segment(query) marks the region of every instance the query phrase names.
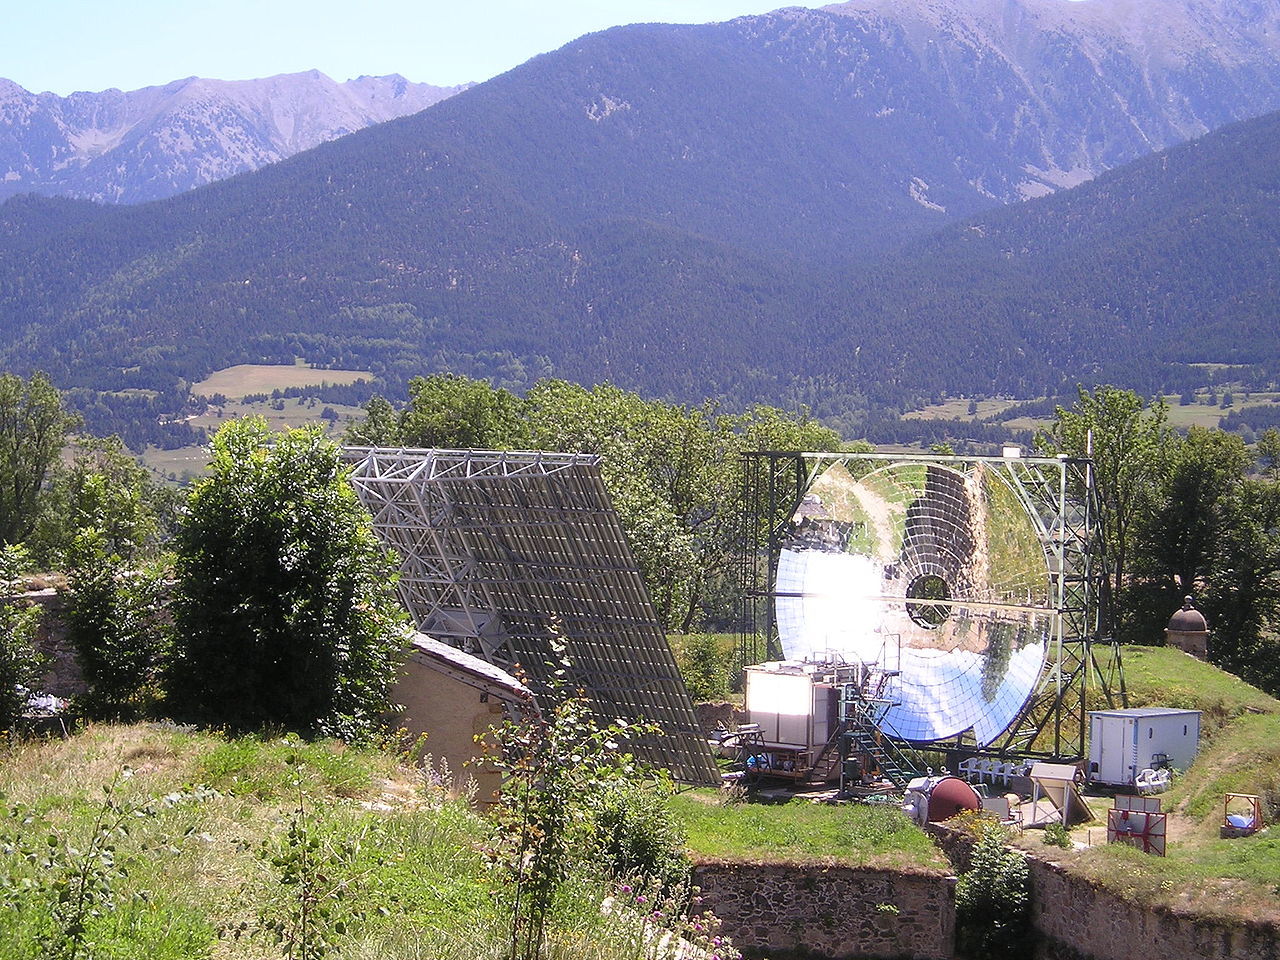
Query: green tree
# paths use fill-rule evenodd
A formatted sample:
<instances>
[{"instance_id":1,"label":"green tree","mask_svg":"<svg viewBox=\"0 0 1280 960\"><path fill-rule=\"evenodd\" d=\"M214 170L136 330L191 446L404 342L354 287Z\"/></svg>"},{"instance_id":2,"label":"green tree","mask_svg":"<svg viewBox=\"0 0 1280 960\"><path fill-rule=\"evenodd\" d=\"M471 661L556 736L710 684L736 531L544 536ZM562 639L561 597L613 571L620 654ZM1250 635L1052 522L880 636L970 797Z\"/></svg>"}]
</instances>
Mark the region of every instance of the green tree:
<instances>
[{"instance_id":1,"label":"green tree","mask_svg":"<svg viewBox=\"0 0 1280 960\"><path fill-rule=\"evenodd\" d=\"M1154 488L1162 472L1162 458L1171 432L1167 426L1167 408L1161 399L1147 404L1134 392L1103 385L1092 392L1080 387L1075 405L1069 410L1058 406L1050 430L1037 433L1036 445L1048 455L1092 456L1098 504L1098 521L1109 567L1102 598L1104 619L1114 625L1119 635L1130 629L1130 621L1118 601L1128 580L1130 555L1136 531L1145 521L1151 507Z\"/></svg>"},{"instance_id":2,"label":"green tree","mask_svg":"<svg viewBox=\"0 0 1280 960\"><path fill-rule=\"evenodd\" d=\"M955 889L957 946L967 957L1018 958L1027 956L1027 939L1030 934L1030 899L1028 869L1025 855L1008 847L1003 832L996 828L987 831L979 838L973 850L970 869L959 877Z\"/></svg>"},{"instance_id":3,"label":"green tree","mask_svg":"<svg viewBox=\"0 0 1280 960\"><path fill-rule=\"evenodd\" d=\"M398 432L401 443L410 446L461 449L504 449L519 445L516 439L520 434L519 401L511 392L492 386L489 382L452 374L440 374L427 377L414 377L409 384L409 404L400 415Z\"/></svg>"},{"instance_id":4,"label":"green tree","mask_svg":"<svg viewBox=\"0 0 1280 960\"><path fill-rule=\"evenodd\" d=\"M483 382L450 375L415 379L411 385L411 398L393 430L390 404L369 405L367 418L348 435L356 441L398 445L537 449L600 455L602 477L663 624L686 633L702 619L727 620L731 606L728 581L736 554L742 478L741 453L750 449L835 450L840 437L804 413L796 418L772 407L757 406L742 414L723 414L713 402L692 407L647 399L608 383L589 387L557 379L539 380L522 399Z\"/></svg>"},{"instance_id":5,"label":"green tree","mask_svg":"<svg viewBox=\"0 0 1280 960\"><path fill-rule=\"evenodd\" d=\"M1242 439L1236 434L1193 427L1185 438L1174 436L1166 441L1162 472L1153 482L1151 507L1135 531L1130 581L1126 586L1126 603L1136 642L1150 642L1169 615L1179 606L1186 594L1201 598L1223 557L1223 544L1231 526L1237 522L1241 503L1240 492L1252 459Z\"/></svg>"},{"instance_id":6,"label":"green tree","mask_svg":"<svg viewBox=\"0 0 1280 960\"><path fill-rule=\"evenodd\" d=\"M375 540L368 517L345 478L337 446L312 427L272 435L262 417L227 423L215 436L209 475L194 488L178 541L175 605L176 640L169 692L172 709L199 721L250 730L268 724L353 738L376 731L390 705L387 692L397 673L404 644L403 616L391 592L393 563Z\"/></svg>"},{"instance_id":7,"label":"green tree","mask_svg":"<svg viewBox=\"0 0 1280 960\"><path fill-rule=\"evenodd\" d=\"M106 438L81 437L75 441L71 461L65 466L54 467L29 544L36 562L52 568L67 563L77 536L88 530L95 531L105 553L126 560L156 556L162 542L170 537L176 526L180 494L153 481L149 472L131 456L117 436Z\"/></svg>"},{"instance_id":8,"label":"green tree","mask_svg":"<svg viewBox=\"0 0 1280 960\"><path fill-rule=\"evenodd\" d=\"M68 633L89 689L76 703L88 716L128 721L155 714L162 697L163 674L172 652L172 635L166 586L169 564L159 561L134 569L110 549L109 540L93 528L81 532L67 556L69 563L65 613Z\"/></svg>"},{"instance_id":9,"label":"green tree","mask_svg":"<svg viewBox=\"0 0 1280 960\"><path fill-rule=\"evenodd\" d=\"M1265 478L1248 478L1235 490L1218 543L1216 562L1208 574L1203 607L1212 631L1210 655L1214 662L1274 695L1280 695L1280 649L1275 630L1280 618L1280 484Z\"/></svg>"},{"instance_id":10,"label":"green tree","mask_svg":"<svg viewBox=\"0 0 1280 960\"><path fill-rule=\"evenodd\" d=\"M79 424L79 418L64 408L61 396L44 374L36 373L28 381L8 373L0 375L0 546L24 541L31 534L37 519L40 493L65 443L69 431Z\"/></svg>"},{"instance_id":11,"label":"green tree","mask_svg":"<svg viewBox=\"0 0 1280 960\"><path fill-rule=\"evenodd\" d=\"M684 611L696 569L696 550L687 519L681 515L674 491L682 486L690 449L698 443L698 434L678 407L658 401L649 401L608 383L588 388L562 380L542 380L529 390L522 409L528 441L533 449L600 454L602 476L647 586L661 623L672 625Z\"/></svg>"},{"instance_id":12,"label":"green tree","mask_svg":"<svg viewBox=\"0 0 1280 960\"><path fill-rule=\"evenodd\" d=\"M382 446L386 447L399 446L404 443L401 435L398 415L388 400L381 396L376 395L365 404L365 419L353 422L347 429L345 439L347 443L356 446Z\"/></svg>"},{"instance_id":13,"label":"green tree","mask_svg":"<svg viewBox=\"0 0 1280 960\"><path fill-rule=\"evenodd\" d=\"M11 729L26 707L27 696L24 691L33 688L38 681L41 663L34 644L41 614L37 608L24 605L16 596L21 590L20 572L26 563L25 552L19 545L0 546L0 729Z\"/></svg>"},{"instance_id":14,"label":"green tree","mask_svg":"<svg viewBox=\"0 0 1280 960\"><path fill-rule=\"evenodd\" d=\"M738 586L733 580L740 549L740 519L744 482L742 454L754 451L784 451L829 452L839 449L839 435L802 412L794 416L772 407L757 405L743 414L712 416L708 408L703 408L705 442L694 450L689 473L694 482L678 490L677 509L685 518L694 538L695 561L683 618L675 625L682 632L689 632L700 614L705 622L724 623L730 618Z\"/></svg>"}]
</instances>

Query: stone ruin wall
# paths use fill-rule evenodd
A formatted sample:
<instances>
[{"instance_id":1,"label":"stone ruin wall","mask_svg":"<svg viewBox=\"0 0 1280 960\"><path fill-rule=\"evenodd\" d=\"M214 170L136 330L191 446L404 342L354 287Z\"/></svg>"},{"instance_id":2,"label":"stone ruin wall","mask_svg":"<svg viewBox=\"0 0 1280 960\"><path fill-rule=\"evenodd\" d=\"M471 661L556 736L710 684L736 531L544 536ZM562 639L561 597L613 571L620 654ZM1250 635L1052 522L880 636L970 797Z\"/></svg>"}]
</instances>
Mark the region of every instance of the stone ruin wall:
<instances>
[{"instance_id":1,"label":"stone ruin wall","mask_svg":"<svg viewBox=\"0 0 1280 960\"><path fill-rule=\"evenodd\" d=\"M1181 914L1168 909L1128 902L1113 892L1099 888L1054 863L1030 858L1033 922L1043 938L1037 960L1130 960L1137 957L1192 958L1199 960L1276 960L1280 955L1280 930L1275 925Z\"/></svg>"},{"instance_id":2,"label":"stone ruin wall","mask_svg":"<svg viewBox=\"0 0 1280 960\"><path fill-rule=\"evenodd\" d=\"M64 698L70 698L85 692L85 682L74 649L70 643L64 616L65 600L54 588L28 592L20 598L20 602L39 608L41 615L36 641L37 652L45 659L46 671L42 680L40 692Z\"/></svg>"},{"instance_id":3,"label":"stone ruin wall","mask_svg":"<svg viewBox=\"0 0 1280 960\"><path fill-rule=\"evenodd\" d=\"M1167 908L1128 901L1114 891L1103 889L1052 861L1029 854L1032 922L1039 936L1035 952L1036 960L1132 960L1137 957L1159 957L1168 960L1280 960L1280 928L1273 924L1222 919L1176 912ZM969 835L932 823L926 829L957 871L967 870L973 842Z\"/></svg>"},{"instance_id":4,"label":"stone ruin wall","mask_svg":"<svg viewBox=\"0 0 1280 960\"><path fill-rule=\"evenodd\" d=\"M820 957L835 960L859 957L910 958L914 960L950 960L954 952L954 877L833 866L759 865L706 860L695 865L694 882L701 890L704 905L724 921L722 930L746 956L785 960L790 957Z\"/></svg>"}]
</instances>

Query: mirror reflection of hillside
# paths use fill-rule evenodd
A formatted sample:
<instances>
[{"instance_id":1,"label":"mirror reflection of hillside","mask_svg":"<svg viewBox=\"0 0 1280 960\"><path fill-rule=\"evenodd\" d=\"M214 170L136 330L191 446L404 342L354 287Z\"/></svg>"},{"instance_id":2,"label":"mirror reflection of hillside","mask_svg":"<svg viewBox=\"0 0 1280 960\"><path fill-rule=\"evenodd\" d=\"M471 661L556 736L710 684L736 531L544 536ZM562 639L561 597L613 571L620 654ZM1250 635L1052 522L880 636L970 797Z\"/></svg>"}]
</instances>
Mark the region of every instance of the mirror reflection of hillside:
<instances>
[{"instance_id":1,"label":"mirror reflection of hillside","mask_svg":"<svg viewBox=\"0 0 1280 960\"><path fill-rule=\"evenodd\" d=\"M941 463L906 462L884 465L855 477L843 463L830 466L810 487L793 516L779 558L776 609L780 637L788 657L836 658L877 664L894 673L897 702L886 719L910 739L939 739L972 726L996 733L1013 718L1033 689L1043 663L1050 626L1047 561L1035 527L1009 484L980 463L963 470Z\"/></svg>"}]
</instances>

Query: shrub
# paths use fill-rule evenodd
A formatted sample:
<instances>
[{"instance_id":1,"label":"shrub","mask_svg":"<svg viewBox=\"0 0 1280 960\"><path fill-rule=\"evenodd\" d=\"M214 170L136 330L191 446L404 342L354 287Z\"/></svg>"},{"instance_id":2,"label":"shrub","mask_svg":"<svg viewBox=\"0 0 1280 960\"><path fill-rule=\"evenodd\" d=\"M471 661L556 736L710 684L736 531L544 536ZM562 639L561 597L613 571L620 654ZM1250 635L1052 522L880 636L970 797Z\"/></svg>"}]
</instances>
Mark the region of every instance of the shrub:
<instances>
[{"instance_id":1,"label":"shrub","mask_svg":"<svg viewBox=\"0 0 1280 960\"><path fill-rule=\"evenodd\" d=\"M969 871L960 876L956 886L957 936L958 952L966 956L1013 960L1028 955L1027 940L1030 935L1029 875L1025 857L1009 849L1001 831L992 830L984 833L975 846Z\"/></svg>"},{"instance_id":2,"label":"shrub","mask_svg":"<svg viewBox=\"0 0 1280 960\"><path fill-rule=\"evenodd\" d=\"M677 657L679 670L691 698L696 702L723 700L730 694L730 665L726 656L722 653L715 637L707 634L692 634L685 637Z\"/></svg>"},{"instance_id":3,"label":"shrub","mask_svg":"<svg viewBox=\"0 0 1280 960\"><path fill-rule=\"evenodd\" d=\"M20 573L25 561L25 552L18 546L0 547L0 727L11 729L27 706L27 689L33 687L38 680L41 662L34 645L39 619L39 609L24 606L14 598L21 588Z\"/></svg>"},{"instance_id":4,"label":"shrub","mask_svg":"<svg viewBox=\"0 0 1280 960\"><path fill-rule=\"evenodd\" d=\"M173 644L165 601L165 564L150 564L135 572L126 569L117 555L107 553L101 536L93 529L78 535L70 554L73 563L65 593L67 630L89 688L78 704L89 716L130 721L153 714L162 696L161 679Z\"/></svg>"},{"instance_id":5,"label":"shrub","mask_svg":"<svg viewBox=\"0 0 1280 960\"><path fill-rule=\"evenodd\" d=\"M689 886L691 871L690 864L684 853L685 836L675 821L667 804L667 785L654 782L636 783L623 782L606 787L594 801L594 815L598 831L600 853L607 869L614 877L640 880L655 889L659 896L666 898L678 895Z\"/></svg>"},{"instance_id":6,"label":"shrub","mask_svg":"<svg viewBox=\"0 0 1280 960\"><path fill-rule=\"evenodd\" d=\"M1065 826L1059 823L1051 823L1046 826L1043 832L1042 842L1047 845L1068 849L1072 848L1072 843L1069 832Z\"/></svg>"},{"instance_id":7,"label":"shrub","mask_svg":"<svg viewBox=\"0 0 1280 960\"><path fill-rule=\"evenodd\" d=\"M353 739L375 734L390 707L388 691L397 673L404 644L403 616L392 594L393 565L374 537L369 518L346 481L337 446L313 427L273 435L261 417L228 422L214 438L210 474L194 488L179 539L175 599L176 643L168 693L172 709L193 720L245 731L270 726Z\"/></svg>"},{"instance_id":8,"label":"shrub","mask_svg":"<svg viewBox=\"0 0 1280 960\"><path fill-rule=\"evenodd\" d=\"M506 960L540 960L557 899L575 870L600 862L599 824L594 814L597 806L611 806L604 797L636 787L635 761L621 749L621 743L634 736L653 735L652 725L626 725L622 720L603 727L595 720L588 699L571 689L566 678L569 661L563 660L544 694L542 712L521 721L509 721L486 738L493 760L504 772L503 793L494 814L494 835L487 854L502 884L500 900L507 914L509 937ZM556 656L563 656L564 648L557 645Z\"/></svg>"}]
</instances>

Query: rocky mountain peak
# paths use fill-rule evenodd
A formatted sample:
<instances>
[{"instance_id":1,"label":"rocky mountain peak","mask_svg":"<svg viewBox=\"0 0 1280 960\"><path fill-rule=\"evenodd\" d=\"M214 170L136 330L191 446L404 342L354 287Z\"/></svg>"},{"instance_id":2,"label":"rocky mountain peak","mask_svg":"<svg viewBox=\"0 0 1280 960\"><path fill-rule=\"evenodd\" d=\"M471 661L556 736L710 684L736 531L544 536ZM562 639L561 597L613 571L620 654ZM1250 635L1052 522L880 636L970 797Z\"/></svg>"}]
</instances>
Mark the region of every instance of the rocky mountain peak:
<instances>
[{"instance_id":1,"label":"rocky mountain peak","mask_svg":"<svg viewBox=\"0 0 1280 960\"><path fill-rule=\"evenodd\" d=\"M125 203L163 198L218 179L257 168L373 124L420 111L462 89L410 82L401 76L369 77L338 83L317 69L242 82L191 77L127 92L116 89L59 96L49 93L33 94L12 81L0 78L0 199L25 191Z\"/></svg>"}]
</instances>

